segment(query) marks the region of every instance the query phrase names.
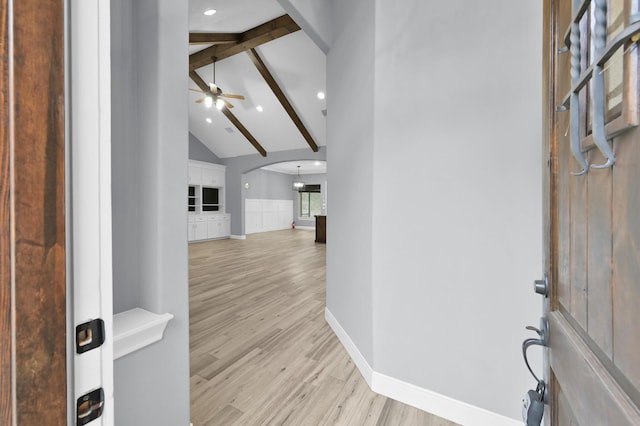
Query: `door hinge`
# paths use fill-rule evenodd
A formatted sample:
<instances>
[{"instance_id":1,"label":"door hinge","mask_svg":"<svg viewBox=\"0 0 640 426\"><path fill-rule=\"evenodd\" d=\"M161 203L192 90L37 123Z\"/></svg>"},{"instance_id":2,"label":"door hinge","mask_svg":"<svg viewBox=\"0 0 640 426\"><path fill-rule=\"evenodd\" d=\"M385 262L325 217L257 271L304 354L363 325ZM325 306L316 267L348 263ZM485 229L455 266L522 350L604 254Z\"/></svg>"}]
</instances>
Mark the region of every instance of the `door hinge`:
<instances>
[{"instance_id":1,"label":"door hinge","mask_svg":"<svg viewBox=\"0 0 640 426\"><path fill-rule=\"evenodd\" d=\"M76 425L80 426L84 425L101 416L104 404L104 392L102 388L99 388L78 398L77 403Z\"/></svg>"},{"instance_id":2,"label":"door hinge","mask_svg":"<svg viewBox=\"0 0 640 426\"><path fill-rule=\"evenodd\" d=\"M99 318L88 322L81 324L76 327L76 352L79 354L92 350L102 345L105 339L105 334L104 321Z\"/></svg>"}]
</instances>

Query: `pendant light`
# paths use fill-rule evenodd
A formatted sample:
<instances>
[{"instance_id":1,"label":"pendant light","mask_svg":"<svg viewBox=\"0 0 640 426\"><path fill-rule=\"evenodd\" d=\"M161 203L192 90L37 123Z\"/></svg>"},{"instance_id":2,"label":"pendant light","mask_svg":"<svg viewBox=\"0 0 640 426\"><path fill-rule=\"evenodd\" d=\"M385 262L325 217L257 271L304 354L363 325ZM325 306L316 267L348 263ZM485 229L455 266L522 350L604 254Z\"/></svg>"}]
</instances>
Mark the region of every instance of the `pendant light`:
<instances>
[{"instance_id":1,"label":"pendant light","mask_svg":"<svg viewBox=\"0 0 640 426\"><path fill-rule=\"evenodd\" d=\"M295 191L300 191L304 190L305 186L305 184L300 175L300 166L297 166L298 170L297 171L297 179L294 179L293 183L292 184L292 190Z\"/></svg>"}]
</instances>

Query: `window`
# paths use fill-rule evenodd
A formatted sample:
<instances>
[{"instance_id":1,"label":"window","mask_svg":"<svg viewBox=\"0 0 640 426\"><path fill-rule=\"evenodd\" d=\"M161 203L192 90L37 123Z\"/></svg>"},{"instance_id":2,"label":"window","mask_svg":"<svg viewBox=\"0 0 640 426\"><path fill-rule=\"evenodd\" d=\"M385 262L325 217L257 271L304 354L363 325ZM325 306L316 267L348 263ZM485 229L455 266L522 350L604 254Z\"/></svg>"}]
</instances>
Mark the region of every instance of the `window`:
<instances>
[{"instance_id":1,"label":"window","mask_svg":"<svg viewBox=\"0 0 640 426\"><path fill-rule=\"evenodd\" d=\"M318 184L309 184L304 187L302 191L299 191L299 218L310 218L322 214L322 201L321 186Z\"/></svg>"}]
</instances>

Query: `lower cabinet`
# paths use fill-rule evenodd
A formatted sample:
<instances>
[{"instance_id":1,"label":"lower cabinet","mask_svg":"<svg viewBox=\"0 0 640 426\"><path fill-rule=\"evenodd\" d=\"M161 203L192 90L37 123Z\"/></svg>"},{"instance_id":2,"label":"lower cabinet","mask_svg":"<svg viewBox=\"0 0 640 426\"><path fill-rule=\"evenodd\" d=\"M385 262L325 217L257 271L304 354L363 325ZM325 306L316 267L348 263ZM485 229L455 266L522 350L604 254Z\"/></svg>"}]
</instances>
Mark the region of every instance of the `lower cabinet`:
<instances>
[{"instance_id":1,"label":"lower cabinet","mask_svg":"<svg viewBox=\"0 0 640 426\"><path fill-rule=\"evenodd\" d=\"M189 217L188 228L188 240L192 241L210 239L229 238L230 234L230 215L226 214L211 214L209 215L194 215Z\"/></svg>"}]
</instances>

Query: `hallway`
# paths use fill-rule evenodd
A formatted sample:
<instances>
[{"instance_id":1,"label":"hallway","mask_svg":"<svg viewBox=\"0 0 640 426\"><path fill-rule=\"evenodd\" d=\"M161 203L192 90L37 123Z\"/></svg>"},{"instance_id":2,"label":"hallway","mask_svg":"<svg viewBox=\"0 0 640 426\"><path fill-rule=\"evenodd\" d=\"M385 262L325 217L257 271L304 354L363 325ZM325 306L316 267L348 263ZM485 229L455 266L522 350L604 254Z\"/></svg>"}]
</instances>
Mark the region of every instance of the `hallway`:
<instances>
[{"instance_id":1,"label":"hallway","mask_svg":"<svg viewBox=\"0 0 640 426\"><path fill-rule=\"evenodd\" d=\"M300 229L247 235L247 240L223 240L189 244L191 417L194 426L278 424L305 425L454 425L447 421L371 392L365 381L324 319L325 295L325 245L314 243L314 233Z\"/></svg>"}]
</instances>

